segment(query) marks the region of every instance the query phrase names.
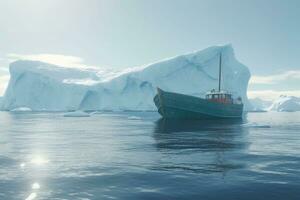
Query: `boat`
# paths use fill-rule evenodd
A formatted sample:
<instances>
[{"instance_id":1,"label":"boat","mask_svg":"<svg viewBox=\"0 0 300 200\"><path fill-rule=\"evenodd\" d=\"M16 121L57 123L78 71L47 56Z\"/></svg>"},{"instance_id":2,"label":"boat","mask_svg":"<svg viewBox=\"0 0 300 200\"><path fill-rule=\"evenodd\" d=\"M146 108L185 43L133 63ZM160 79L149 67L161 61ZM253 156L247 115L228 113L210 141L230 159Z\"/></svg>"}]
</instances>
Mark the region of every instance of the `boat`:
<instances>
[{"instance_id":1,"label":"boat","mask_svg":"<svg viewBox=\"0 0 300 200\"><path fill-rule=\"evenodd\" d=\"M243 103L241 97L234 99L232 93L222 90L221 89L221 84L222 62L222 54L220 54L219 63L219 71L218 90L214 89L206 93L205 98L202 98L194 96L183 94L173 92L165 91L158 87L157 89L157 93L154 98L154 102L157 108L159 113L163 118L170 119L201 119L224 118L242 118L243 112Z\"/></svg>"}]
</instances>

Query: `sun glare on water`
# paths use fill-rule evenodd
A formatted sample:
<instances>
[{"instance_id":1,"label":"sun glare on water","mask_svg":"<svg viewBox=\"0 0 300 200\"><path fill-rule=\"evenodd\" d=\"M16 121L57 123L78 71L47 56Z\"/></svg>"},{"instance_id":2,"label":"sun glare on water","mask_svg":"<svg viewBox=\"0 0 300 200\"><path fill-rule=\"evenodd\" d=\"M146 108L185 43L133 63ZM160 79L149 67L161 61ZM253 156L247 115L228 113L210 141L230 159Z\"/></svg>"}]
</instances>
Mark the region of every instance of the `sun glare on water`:
<instances>
[{"instance_id":1,"label":"sun glare on water","mask_svg":"<svg viewBox=\"0 0 300 200\"><path fill-rule=\"evenodd\" d=\"M32 184L32 189L40 189L40 187L39 183L36 183Z\"/></svg>"},{"instance_id":2,"label":"sun glare on water","mask_svg":"<svg viewBox=\"0 0 300 200\"><path fill-rule=\"evenodd\" d=\"M32 193L24 200L32 200L36 198L37 196L37 194L33 192L34 193Z\"/></svg>"},{"instance_id":3,"label":"sun glare on water","mask_svg":"<svg viewBox=\"0 0 300 200\"><path fill-rule=\"evenodd\" d=\"M30 162L33 164L38 165L43 165L49 163L49 160L40 156L37 156L33 158L33 160L32 158Z\"/></svg>"}]
</instances>

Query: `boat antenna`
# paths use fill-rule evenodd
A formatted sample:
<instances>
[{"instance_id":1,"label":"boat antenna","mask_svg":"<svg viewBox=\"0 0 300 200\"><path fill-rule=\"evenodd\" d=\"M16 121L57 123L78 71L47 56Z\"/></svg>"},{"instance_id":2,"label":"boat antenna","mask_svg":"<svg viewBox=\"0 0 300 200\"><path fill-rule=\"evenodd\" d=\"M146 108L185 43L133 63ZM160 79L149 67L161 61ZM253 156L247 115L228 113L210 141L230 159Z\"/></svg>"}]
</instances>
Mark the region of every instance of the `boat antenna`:
<instances>
[{"instance_id":1,"label":"boat antenna","mask_svg":"<svg viewBox=\"0 0 300 200\"><path fill-rule=\"evenodd\" d=\"M220 53L219 66L219 88L218 86L219 93L221 90L221 74L222 70L221 72L222 58L222 53Z\"/></svg>"}]
</instances>

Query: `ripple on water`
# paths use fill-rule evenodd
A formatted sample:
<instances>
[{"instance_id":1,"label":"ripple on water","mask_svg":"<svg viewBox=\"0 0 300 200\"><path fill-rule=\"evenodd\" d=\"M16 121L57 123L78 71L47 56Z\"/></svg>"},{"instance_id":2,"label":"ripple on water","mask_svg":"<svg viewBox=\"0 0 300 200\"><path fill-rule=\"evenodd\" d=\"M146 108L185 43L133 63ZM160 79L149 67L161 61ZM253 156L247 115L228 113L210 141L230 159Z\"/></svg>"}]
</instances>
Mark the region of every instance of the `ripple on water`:
<instances>
[{"instance_id":1,"label":"ripple on water","mask_svg":"<svg viewBox=\"0 0 300 200\"><path fill-rule=\"evenodd\" d=\"M248 200L257 199L298 199L299 195L300 159L299 155L300 147L299 133L300 121L300 114L294 113L289 114L255 113L248 114L247 119L226 121L220 120L193 121L159 120L157 113L125 113L109 113L93 114L90 118L66 118L60 113L0 114L0 131L1 135L0 156L0 199L131 199L239 199Z\"/></svg>"}]
</instances>

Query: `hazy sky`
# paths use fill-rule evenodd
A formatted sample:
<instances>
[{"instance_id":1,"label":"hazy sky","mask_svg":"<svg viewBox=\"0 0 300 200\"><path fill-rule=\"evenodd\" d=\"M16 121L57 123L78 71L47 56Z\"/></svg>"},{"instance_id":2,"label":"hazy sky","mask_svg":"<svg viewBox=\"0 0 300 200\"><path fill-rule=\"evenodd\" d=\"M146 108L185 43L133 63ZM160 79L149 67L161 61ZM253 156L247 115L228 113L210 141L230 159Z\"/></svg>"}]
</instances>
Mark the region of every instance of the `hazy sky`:
<instances>
[{"instance_id":1,"label":"hazy sky","mask_svg":"<svg viewBox=\"0 0 300 200\"><path fill-rule=\"evenodd\" d=\"M161 59L202 49L213 45L232 44L236 55L237 59L249 67L253 77L249 89L252 96L266 92L278 94L284 90L288 94L300 94L300 0L294 0L0 0L0 7L0 95L5 86L4 82L8 79L7 72L8 63L14 59L23 58L41 58L77 64L85 64L94 66L119 68L140 65L157 61Z\"/></svg>"}]
</instances>

